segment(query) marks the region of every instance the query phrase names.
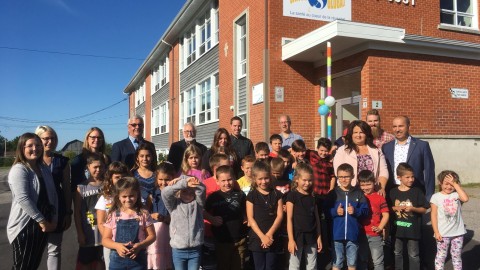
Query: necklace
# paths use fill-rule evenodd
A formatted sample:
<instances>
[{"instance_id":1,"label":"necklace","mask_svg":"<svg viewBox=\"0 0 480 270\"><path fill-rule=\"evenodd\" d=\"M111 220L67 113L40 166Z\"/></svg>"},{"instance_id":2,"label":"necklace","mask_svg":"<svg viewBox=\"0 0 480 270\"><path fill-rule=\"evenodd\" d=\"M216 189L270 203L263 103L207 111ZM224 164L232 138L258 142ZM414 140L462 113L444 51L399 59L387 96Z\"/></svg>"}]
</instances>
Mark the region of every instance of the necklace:
<instances>
[{"instance_id":1,"label":"necklace","mask_svg":"<svg viewBox=\"0 0 480 270\"><path fill-rule=\"evenodd\" d=\"M264 206L265 206L268 213L268 215L273 216L275 215L274 211L273 206L270 202L270 196L271 192L270 192L267 194L263 194L260 192L259 191L260 196L263 200L264 202Z\"/></svg>"}]
</instances>

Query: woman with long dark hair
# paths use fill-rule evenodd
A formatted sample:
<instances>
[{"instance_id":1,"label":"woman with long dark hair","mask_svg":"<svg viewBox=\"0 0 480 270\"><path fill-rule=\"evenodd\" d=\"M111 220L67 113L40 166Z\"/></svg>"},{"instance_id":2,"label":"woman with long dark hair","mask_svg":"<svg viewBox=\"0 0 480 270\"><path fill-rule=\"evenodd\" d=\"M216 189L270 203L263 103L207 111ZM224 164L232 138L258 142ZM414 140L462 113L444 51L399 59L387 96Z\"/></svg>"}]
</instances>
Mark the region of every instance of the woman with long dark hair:
<instances>
[{"instance_id":1,"label":"woman with long dark hair","mask_svg":"<svg viewBox=\"0 0 480 270\"><path fill-rule=\"evenodd\" d=\"M236 177L240 169L240 161L238 160L236 152L232 146L231 136L225 128L220 128L215 132L213 142L211 148L207 152L203 154L202 161L202 169L206 170L212 175L214 175L209 165L209 161L211 156L218 153L226 154L229 158L230 164L234 170Z\"/></svg>"},{"instance_id":2,"label":"woman with long dark hair","mask_svg":"<svg viewBox=\"0 0 480 270\"><path fill-rule=\"evenodd\" d=\"M33 133L25 133L19 139L16 151L14 164L10 170L8 177L8 181L12 196L11 209L7 225L7 235L13 249L13 265L12 269L37 269L41 261L43 252L47 243L47 232L54 231L57 226L57 214L58 200L52 175L48 167L43 164L43 148L40 137Z\"/></svg>"},{"instance_id":3,"label":"woman with long dark hair","mask_svg":"<svg viewBox=\"0 0 480 270\"><path fill-rule=\"evenodd\" d=\"M355 120L350 123L345 138L345 144L338 149L335 155L333 163L335 172L340 165L344 163L350 164L354 169L354 176L352 180L352 186L357 185L357 176L360 171L365 170L371 170L375 175L377 183L378 193L385 197L385 187L389 176L386 161L381 149L378 149L373 142L373 137L371 127L366 122L359 120Z\"/></svg>"}]
</instances>

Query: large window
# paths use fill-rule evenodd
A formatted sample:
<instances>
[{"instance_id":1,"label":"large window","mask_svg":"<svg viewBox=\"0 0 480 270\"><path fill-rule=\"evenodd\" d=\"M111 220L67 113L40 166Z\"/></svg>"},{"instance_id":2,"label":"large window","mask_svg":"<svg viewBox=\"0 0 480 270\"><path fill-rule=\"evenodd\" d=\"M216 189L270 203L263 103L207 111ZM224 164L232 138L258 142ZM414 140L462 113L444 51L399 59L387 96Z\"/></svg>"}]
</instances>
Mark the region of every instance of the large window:
<instances>
[{"instance_id":1,"label":"large window","mask_svg":"<svg viewBox=\"0 0 480 270\"><path fill-rule=\"evenodd\" d=\"M218 73L208 77L198 84L186 91L180 94L180 126L187 122L192 122L198 125L204 124L216 121L218 120Z\"/></svg>"},{"instance_id":2,"label":"large window","mask_svg":"<svg viewBox=\"0 0 480 270\"><path fill-rule=\"evenodd\" d=\"M219 20L218 15L218 1L214 0L209 6L195 21L196 23L188 29L188 31L183 35L183 39L181 47L180 65L181 69L185 69L197 59L207 52L218 43Z\"/></svg>"},{"instance_id":3,"label":"large window","mask_svg":"<svg viewBox=\"0 0 480 270\"><path fill-rule=\"evenodd\" d=\"M241 77L246 75L247 59L247 55L246 57L247 51L247 44L246 21L244 16L243 18L237 21L236 26L236 50L237 72L237 77Z\"/></svg>"},{"instance_id":4,"label":"large window","mask_svg":"<svg viewBox=\"0 0 480 270\"><path fill-rule=\"evenodd\" d=\"M162 134L168 132L168 102L166 102L161 105L157 107L152 110L152 136Z\"/></svg>"},{"instance_id":5,"label":"large window","mask_svg":"<svg viewBox=\"0 0 480 270\"><path fill-rule=\"evenodd\" d=\"M476 17L477 19L476 13L479 13L476 9L476 0L440 0L441 16L441 23L446 24L463 27L477 28Z\"/></svg>"},{"instance_id":6,"label":"large window","mask_svg":"<svg viewBox=\"0 0 480 270\"><path fill-rule=\"evenodd\" d=\"M140 86L139 86L135 92L135 101L137 107L145 101L145 82L142 82Z\"/></svg>"},{"instance_id":7,"label":"large window","mask_svg":"<svg viewBox=\"0 0 480 270\"><path fill-rule=\"evenodd\" d=\"M152 95L162 87L168 82L168 58L165 58L160 61L159 65L155 67L152 73L152 86L151 93Z\"/></svg>"}]
</instances>

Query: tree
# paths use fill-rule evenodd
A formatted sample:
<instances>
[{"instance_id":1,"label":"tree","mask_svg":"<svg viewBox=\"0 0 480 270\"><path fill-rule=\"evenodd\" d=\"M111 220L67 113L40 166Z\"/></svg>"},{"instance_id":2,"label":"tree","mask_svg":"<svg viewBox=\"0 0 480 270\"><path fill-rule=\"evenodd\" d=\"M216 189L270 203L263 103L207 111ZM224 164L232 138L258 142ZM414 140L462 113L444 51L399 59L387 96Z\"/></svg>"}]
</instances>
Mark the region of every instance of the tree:
<instances>
[{"instance_id":1,"label":"tree","mask_svg":"<svg viewBox=\"0 0 480 270\"><path fill-rule=\"evenodd\" d=\"M7 143L7 152L12 151L16 151L17 145L20 138L20 136L18 136L13 139L14 140L9 140Z\"/></svg>"}]
</instances>

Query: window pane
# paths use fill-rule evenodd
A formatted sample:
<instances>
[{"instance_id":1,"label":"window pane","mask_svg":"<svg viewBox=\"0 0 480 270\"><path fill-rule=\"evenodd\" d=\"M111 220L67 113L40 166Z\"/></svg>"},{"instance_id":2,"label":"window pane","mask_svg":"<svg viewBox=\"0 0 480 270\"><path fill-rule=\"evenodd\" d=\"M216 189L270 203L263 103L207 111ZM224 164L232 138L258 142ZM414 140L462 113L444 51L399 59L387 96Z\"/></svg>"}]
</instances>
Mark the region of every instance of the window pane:
<instances>
[{"instance_id":1,"label":"window pane","mask_svg":"<svg viewBox=\"0 0 480 270\"><path fill-rule=\"evenodd\" d=\"M454 16L455 15L451 14L442 13L441 16L441 23L450 24L454 24Z\"/></svg>"},{"instance_id":2,"label":"window pane","mask_svg":"<svg viewBox=\"0 0 480 270\"><path fill-rule=\"evenodd\" d=\"M201 113L200 115L199 113L199 123L204 123L205 121L205 113Z\"/></svg>"},{"instance_id":3,"label":"window pane","mask_svg":"<svg viewBox=\"0 0 480 270\"><path fill-rule=\"evenodd\" d=\"M441 9L454 10L453 5L453 0L441 0L440 7Z\"/></svg>"},{"instance_id":4,"label":"window pane","mask_svg":"<svg viewBox=\"0 0 480 270\"><path fill-rule=\"evenodd\" d=\"M459 26L463 26L472 27L472 19L471 17L463 16L459 16L458 15L457 20Z\"/></svg>"},{"instance_id":5,"label":"window pane","mask_svg":"<svg viewBox=\"0 0 480 270\"><path fill-rule=\"evenodd\" d=\"M460 12L472 14L473 8L472 1L470 0L456 0L457 2L457 11Z\"/></svg>"}]
</instances>

